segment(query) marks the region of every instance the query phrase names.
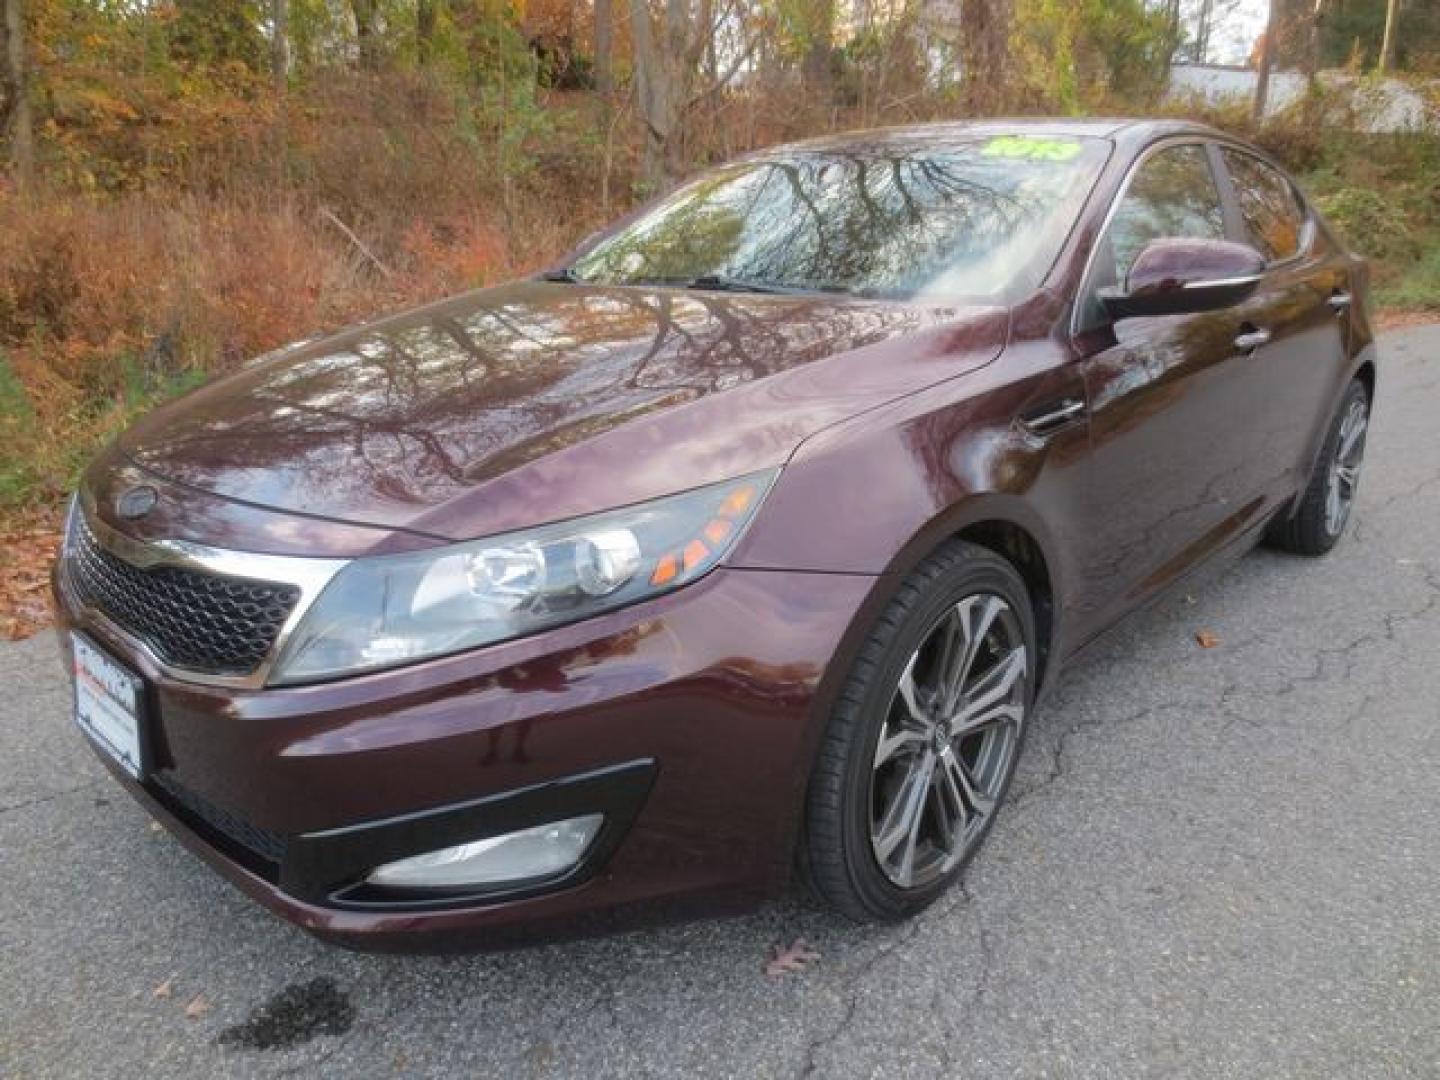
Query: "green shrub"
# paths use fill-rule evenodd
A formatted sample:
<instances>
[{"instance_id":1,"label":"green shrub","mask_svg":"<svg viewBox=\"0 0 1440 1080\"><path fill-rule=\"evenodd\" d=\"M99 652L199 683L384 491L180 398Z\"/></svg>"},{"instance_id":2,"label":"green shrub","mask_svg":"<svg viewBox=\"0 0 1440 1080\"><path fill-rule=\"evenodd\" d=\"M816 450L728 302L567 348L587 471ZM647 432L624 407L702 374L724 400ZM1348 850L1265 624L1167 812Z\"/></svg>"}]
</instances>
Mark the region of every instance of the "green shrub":
<instances>
[{"instance_id":1,"label":"green shrub","mask_svg":"<svg viewBox=\"0 0 1440 1080\"><path fill-rule=\"evenodd\" d=\"M1381 306L1410 311L1440 311L1440 241L1436 241L1422 258L1392 281L1381 285L1375 291L1375 299Z\"/></svg>"},{"instance_id":2,"label":"green shrub","mask_svg":"<svg viewBox=\"0 0 1440 1080\"><path fill-rule=\"evenodd\" d=\"M1369 188L1345 187L1331 194L1317 196L1315 202L1328 221L1334 226L1348 246L1370 257L1383 260L1411 260L1419 254L1419 246L1402 205Z\"/></svg>"},{"instance_id":3,"label":"green shrub","mask_svg":"<svg viewBox=\"0 0 1440 1080\"><path fill-rule=\"evenodd\" d=\"M19 506L28 499L38 481L34 457L26 451L33 443L36 419L27 395L5 352L0 349L0 508Z\"/></svg>"}]
</instances>

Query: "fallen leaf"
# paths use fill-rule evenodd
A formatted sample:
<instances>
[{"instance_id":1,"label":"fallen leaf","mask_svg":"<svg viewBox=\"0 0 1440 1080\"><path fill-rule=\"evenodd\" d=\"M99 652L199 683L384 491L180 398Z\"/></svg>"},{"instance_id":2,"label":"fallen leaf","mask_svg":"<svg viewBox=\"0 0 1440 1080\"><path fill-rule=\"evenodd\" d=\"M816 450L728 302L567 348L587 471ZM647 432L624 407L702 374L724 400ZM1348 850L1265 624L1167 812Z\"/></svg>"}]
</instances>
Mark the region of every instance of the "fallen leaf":
<instances>
[{"instance_id":1,"label":"fallen leaf","mask_svg":"<svg viewBox=\"0 0 1440 1080\"><path fill-rule=\"evenodd\" d=\"M778 944L772 945L769 958L764 969L766 976L779 977L788 973L800 973L805 971L811 963L820 959L820 953L814 949L802 938L797 938L788 947Z\"/></svg>"},{"instance_id":2,"label":"fallen leaf","mask_svg":"<svg viewBox=\"0 0 1440 1080\"><path fill-rule=\"evenodd\" d=\"M153 997L160 999L167 999L172 996L173 988L173 976L168 978L154 988L152 992Z\"/></svg>"},{"instance_id":3,"label":"fallen leaf","mask_svg":"<svg viewBox=\"0 0 1440 1080\"><path fill-rule=\"evenodd\" d=\"M16 639L28 637L51 622L49 598L49 569L59 545L59 512L53 509L17 516L0 516L0 549L6 553L6 559L0 562L0 639Z\"/></svg>"},{"instance_id":4,"label":"fallen leaf","mask_svg":"<svg viewBox=\"0 0 1440 1080\"><path fill-rule=\"evenodd\" d=\"M190 1019L197 1019L210 1011L213 1007L203 994L199 994L186 1005L184 1012L186 1017Z\"/></svg>"},{"instance_id":5,"label":"fallen leaf","mask_svg":"<svg viewBox=\"0 0 1440 1080\"><path fill-rule=\"evenodd\" d=\"M1434 321L1433 312L1421 310L1402 310L1388 309L1377 313L1374 322L1374 328L1389 330L1424 325Z\"/></svg>"},{"instance_id":6,"label":"fallen leaf","mask_svg":"<svg viewBox=\"0 0 1440 1080\"><path fill-rule=\"evenodd\" d=\"M1205 630L1195 633L1195 640L1200 647L1207 649L1211 649L1217 647L1221 642L1219 637L1211 631Z\"/></svg>"}]
</instances>

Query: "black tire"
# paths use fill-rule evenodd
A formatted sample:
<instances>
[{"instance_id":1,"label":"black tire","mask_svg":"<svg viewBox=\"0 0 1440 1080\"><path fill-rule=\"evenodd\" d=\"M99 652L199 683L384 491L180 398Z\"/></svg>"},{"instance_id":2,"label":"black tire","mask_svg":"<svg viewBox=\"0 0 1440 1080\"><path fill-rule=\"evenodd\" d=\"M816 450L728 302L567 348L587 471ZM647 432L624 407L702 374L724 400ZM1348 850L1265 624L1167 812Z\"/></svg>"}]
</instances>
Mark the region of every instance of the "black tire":
<instances>
[{"instance_id":1,"label":"black tire","mask_svg":"<svg viewBox=\"0 0 1440 1080\"><path fill-rule=\"evenodd\" d=\"M805 821L798 855L803 879L820 900L858 922L897 921L923 910L951 886L985 838L1013 777L1034 697L1036 645L1033 612L1023 579L1009 563L984 547L952 540L929 557L907 577L862 644L822 740L808 788ZM911 698L921 698L919 661L949 619L969 619L970 604L988 604L997 597L1009 608L1003 617L1007 642L1017 634L1023 642L1022 674L1004 680L1013 707L1020 707L1013 737L1007 735L1008 759L995 765L985 786L984 815L941 815L944 797L918 781L911 790L925 790L923 813L937 830L942 817L962 826L952 837L949 856L933 859L936 878L910 888L900 887L882 866L877 853L883 841L871 831L884 825L873 820L883 765L877 764L880 734L894 730L896 705L901 677L911 671ZM964 738L988 738L956 734L951 745L948 720L943 736L933 732L929 749L912 751L940 762L948 751L958 760ZM982 670L957 660L958 682L968 709L972 700L963 694L967 671ZM938 675L931 704L942 714L943 676ZM943 787L945 767L933 765L934 784ZM999 631L984 630L985 643L996 642ZM1001 667L999 651L986 679ZM902 706L903 720L916 714ZM978 692L982 678L970 684Z\"/></svg>"},{"instance_id":2,"label":"black tire","mask_svg":"<svg viewBox=\"0 0 1440 1080\"><path fill-rule=\"evenodd\" d=\"M1348 385L1329 427L1313 472L1293 514L1277 519L1268 529L1265 540L1270 546L1296 554L1318 556L1328 553L1342 536L1350 515L1364 453L1365 431L1362 426L1352 457L1355 480L1349 483L1339 520L1329 509L1332 484L1338 483L1335 473L1341 451L1342 430L1353 410L1359 407L1367 425L1370 408L1369 395L1364 384L1358 378Z\"/></svg>"}]
</instances>

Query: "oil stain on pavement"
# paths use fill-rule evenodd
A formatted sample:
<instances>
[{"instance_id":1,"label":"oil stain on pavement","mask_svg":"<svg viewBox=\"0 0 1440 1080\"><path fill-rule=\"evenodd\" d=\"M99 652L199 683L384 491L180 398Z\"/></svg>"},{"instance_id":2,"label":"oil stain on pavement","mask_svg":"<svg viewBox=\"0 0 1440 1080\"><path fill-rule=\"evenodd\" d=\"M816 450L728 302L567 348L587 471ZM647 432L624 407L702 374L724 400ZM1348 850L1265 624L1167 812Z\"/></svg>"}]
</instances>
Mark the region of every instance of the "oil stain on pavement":
<instances>
[{"instance_id":1,"label":"oil stain on pavement","mask_svg":"<svg viewBox=\"0 0 1440 1080\"><path fill-rule=\"evenodd\" d=\"M252 1011L245 1020L222 1031L217 1040L221 1045L244 1050L281 1050L294 1048L322 1035L338 1036L348 1031L355 1020L355 1009L348 996L338 988L334 980L328 977L317 977L307 982L288 985Z\"/></svg>"}]
</instances>

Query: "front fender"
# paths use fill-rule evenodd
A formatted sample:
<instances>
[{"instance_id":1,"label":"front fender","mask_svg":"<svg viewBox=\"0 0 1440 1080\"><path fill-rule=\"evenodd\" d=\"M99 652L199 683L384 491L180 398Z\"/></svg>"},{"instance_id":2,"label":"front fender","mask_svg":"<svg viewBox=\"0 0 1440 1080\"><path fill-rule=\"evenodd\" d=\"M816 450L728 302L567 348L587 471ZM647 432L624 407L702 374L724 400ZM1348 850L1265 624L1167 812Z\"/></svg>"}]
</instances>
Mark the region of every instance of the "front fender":
<instances>
[{"instance_id":1,"label":"front fender","mask_svg":"<svg viewBox=\"0 0 1440 1080\"><path fill-rule=\"evenodd\" d=\"M1083 495L1082 473L1088 450L1088 430L1082 422L1042 440L1032 437L1015 420L1032 403L1063 394L1084 394L1075 366L1058 359L1035 370L1006 359L964 379L938 386L818 435L803 444L781 474L757 519L730 561L740 567L903 576L946 539L981 523L1005 522L1026 532L1043 554L1057 601L1066 596L1072 561L1061 538Z\"/></svg>"}]
</instances>

